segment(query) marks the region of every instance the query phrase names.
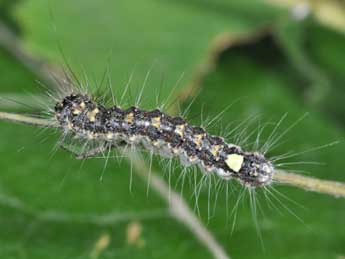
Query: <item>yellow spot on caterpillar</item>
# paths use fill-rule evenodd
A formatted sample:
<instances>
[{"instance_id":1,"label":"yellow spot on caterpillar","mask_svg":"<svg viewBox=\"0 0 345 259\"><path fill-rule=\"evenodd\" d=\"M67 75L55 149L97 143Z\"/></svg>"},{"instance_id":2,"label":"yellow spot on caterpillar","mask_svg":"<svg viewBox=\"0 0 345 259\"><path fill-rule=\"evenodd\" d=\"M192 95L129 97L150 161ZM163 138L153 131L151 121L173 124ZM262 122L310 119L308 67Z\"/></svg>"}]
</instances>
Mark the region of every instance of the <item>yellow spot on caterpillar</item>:
<instances>
[{"instance_id":1,"label":"yellow spot on caterpillar","mask_svg":"<svg viewBox=\"0 0 345 259\"><path fill-rule=\"evenodd\" d=\"M198 159L198 157L196 156L190 156L189 158L189 162L192 163L196 162Z\"/></svg>"},{"instance_id":2,"label":"yellow spot on caterpillar","mask_svg":"<svg viewBox=\"0 0 345 259\"><path fill-rule=\"evenodd\" d=\"M159 117L155 117L151 119L152 126L157 127L155 128L159 128L161 124L160 122L161 118Z\"/></svg>"},{"instance_id":3,"label":"yellow spot on caterpillar","mask_svg":"<svg viewBox=\"0 0 345 259\"><path fill-rule=\"evenodd\" d=\"M212 145L210 152L211 152L213 156L217 157L218 156L218 152L221 147L220 145L214 145L213 147Z\"/></svg>"},{"instance_id":4,"label":"yellow spot on caterpillar","mask_svg":"<svg viewBox=\"0 0 345 259\"><path fill-rule=\"evenodd\" d=\"M228 155L226 160L225 162L230 169L238 173L242 166L244 158L242 155L235 154L232 154Z\"/></svg>"},{"instance_id":5,"label":"yellow spot on caterpillar","mask_svg":"<svg viewBox=\"0 0 345 259\"><path fill-rule=\"evenodd\" d=\"M180 153L181 149L179 148L173 148L172 151L175 155L176 154Z\"/></svg>"},{"instance_id":6,"label":"yellow spot on caterpillar","mask_svg":"<svg viewBox=\"0 0 345 259\"><path fill-rule=\"evenodd\" d=\"M69 130L73 129L73 124L70 122L67 123L67 127Z\"/></svg>"},{"instance_id":7,"label":"yellow spot on caterpillar","mask_svg":"<svg viewBox=\"0 0 345 259\"><path fill-rule=\"evenodd\" d=\"M77 115L81 113L82 111L80 109L76 108L71 112L75 115Z\"/></svg>"},{"instance_id":8,"label":"yellow spot on caterpillar","mask_svg":"<svg viewBox=\"0 0 345 259\"><path fill-rule=\"evenodd\" d=\"M202 137L203 139L204 134L197 134L199 135L194 135L194 143L198 146L200 146L202 142Z\"/></svg>"},{"instance_id":9,"label":"yellow spot on caterpillar","mask_svg":"<svg viewBox=\"0 0 345 259\"><path fill-rule=\"evenodd\" d=\"M135 142L140 138L136 135L132 135L134 136L130 136L129 139L130 142Z\"/></svg>"},{"instance_id":10,"label":"yellow spot on caterpillar","mask_svg":"<svg viewBox=\"0 0 345 259\"><path fill-rule=\"evenodd\" d=\"M204 165L204 170L209 173L210 171L211 173L214 169L214 167L212 166L208 166Z\"/></svg>"},{"instance_id":11,"label":"yellow spot on caterpillar","mask_svg":"<svg viewBox=\"0 0 345 259\"><path fill-rule=\"evenodd\" d=\"M125 118L125 121L128 123L133 123L134 115L134 113L130 112L132 113L127 114Z\"/></svg>"},{"instance_id":12,"label":"yellow spot on caterpillar","mask_svg":"<svg viewBox=\"0 0 345 259\"><path fill-rule=\"evenodd\" d=\"M92 132L88 132L87 135L88 139L91 139L89 140L94 139L95 136L94 135Z\"/></svg>"},{"instance_id":13,"label":"yellow spot on caterpillar","mask_svg":"<svg viewBox=\"0 0 345 259\"><path fill-rule=\"evenodd\" d=\"M155 147L160 147L161 143L158 141L152 141L152 145Z\"/></svg>"},{"instance_id":14,"label":"yellow spot on caterpillar","mask_svg":"<svg viewBox=\"0 0 345 259\"><path fill-rule=\"evenodd\" d=\"M114 134L110 132L106 134L106 138L108 139L112 139Z\"/></svg>"},{"instance_id":15,"label":"yellow spot on caterpillar","mask_svg":"<svg viewBox=\"0 0 345 259\"><path fill-rule=\"evenodd\" d=\"M185 129L185 125L183 124L181 125L177 125L175 131L175 133L179 134L177 135L183 136L184 134Z\"/></svg>"},{"instance_id":16,"label":"yellow spot on caterpillar","mask_svg":"<svg viewBox=\"0 0 345 259\"><path fill-rule=\"evenodd\" d=\"M81 102L80 105L80 107L83 111L85 108L86 107L85 102Z\"/></svg>"},{"instance_id":17,"label":"yellow spot on caterpillar","mask_svg":"<svg viewBox=\"0 0 345 259\"><path fill-rule=\"evenodd\" d=\"M97 108L95 108L95 109L87 113L87 116L90 122L94 122L96 118L97 113L99 113L99 109Z\"/></svg>"}]
</instances>

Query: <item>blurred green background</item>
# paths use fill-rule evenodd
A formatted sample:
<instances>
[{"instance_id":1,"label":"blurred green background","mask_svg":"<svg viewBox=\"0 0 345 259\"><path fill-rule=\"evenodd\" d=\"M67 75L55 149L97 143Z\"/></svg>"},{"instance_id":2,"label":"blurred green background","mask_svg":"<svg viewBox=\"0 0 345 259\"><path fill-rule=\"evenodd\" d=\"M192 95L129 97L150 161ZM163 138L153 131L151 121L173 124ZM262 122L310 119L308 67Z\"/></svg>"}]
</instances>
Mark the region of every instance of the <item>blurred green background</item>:
<instances>
[{"instance_id":1,"label":"blurred green background","mask_svg":"<svg viewBox=\"0 0 345 259\"><path fill-rule=\"evenodd\" d=\"M235 103L210 130L214 135L230 123L235 126L250 116L260 115L260 121L277 121L288 111L288 117L281 127L281 132L307 112L311 114L281 139L281 145L268 154L272 156L292 151L297 152L345 138L345 4L341 1L302 1L152 0L131 1L53 0L0 0L0 87L2 96L22 97L23 102L44 91L38 82L46 83L40 72L48 64L59 67L65 63L59 45L75 73L81 77L86 74L91 85L100 81L108 64L113 88L117 95L121 94L132 73L131 91L134 97L139 91L147 73L151 70L144 93L143 107L155 108L158 88L162 93L162 101L174 88L183 109L199 91L188 117L197 124L208 117L212 118L230 104ZM169 216L166 204L153 190L146 196L147 183L133 175L132 193L129 189L129 165L124 161L110 160L101 181L103 159L92 159L82 163L61 149L52 154L59 135L53 131L42 132L32 127L0 122L1 151L0 196L0 258L211 258L210 254L184 226ZM240 203L235 227L232 234L233 217L229 216L240 192L238 185L231 185L230 198L226 201L224 189L220 191L217 200L211 199L211 206L217 204L212 217L208 216L208 187L202 188L199 200L200 218L232 258L345 258L345 200L284 186L275 186L280 192L305 207L301 207L277 195L284 205L273 199L275 207L270 206L264 195L258 194L262 210L257 211L264 247L261 244L247 199ZM317 161L324 165L295 165L290 168L304 174L320 178L345 182L344 160L345 144L341 143L333 147L301 155L288 161ZM195 208L194 187L186 185L183 195L191 207ZM133 241L128 240L128 231L140 225L139 237ZM103 240L106 246L97 253L97 244ZM173 172L172 183L176 182L180 169ZM26 111L26 107L13 107L12 111ZM293 211L304 223L292 215L284 206ZM168 178L160 165L155 168ZM9 109L2 98L2 110ZM175 104L170 112L178 111Z\"/></svg>"}]
</instances>

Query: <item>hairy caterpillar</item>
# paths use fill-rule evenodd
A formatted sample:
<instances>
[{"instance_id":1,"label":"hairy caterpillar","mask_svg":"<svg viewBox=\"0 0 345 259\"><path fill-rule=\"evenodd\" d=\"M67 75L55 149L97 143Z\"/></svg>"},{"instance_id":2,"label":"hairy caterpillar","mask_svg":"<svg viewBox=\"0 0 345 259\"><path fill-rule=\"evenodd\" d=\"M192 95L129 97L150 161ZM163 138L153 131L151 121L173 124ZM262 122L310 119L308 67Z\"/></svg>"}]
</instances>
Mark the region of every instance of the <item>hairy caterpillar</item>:
<instances>
[{"instance_id":1,"label":"hairy caterpillar","mask_svg":"<svg viewBox=\"0 0 345 259\"><path fill-rule=\"evenodd\" d=\"M140 145L164 157L179 157L181 162L185 166L197 165L206 173L215 173L220 177L227 180L236 179L243 185L249 187L258 187L268 185L272 182L274 171L273 164L260 153L243 151L239 146L227 143L222 137L212 135L208 133L201 127L189 125L183 118L170 116L158 109L146 111L134 106L124 109L116 105L108 108L94 100L87 94L80 92L73 92L56 103L54 111L54 116L57 122L63 130L65 135L70 134L78 139L89 141L94 140L103 142L100 146L92 150L78 154L78 158L84 158L98 154L116 146L131 145Z\"/></svg>"}]
</instances>

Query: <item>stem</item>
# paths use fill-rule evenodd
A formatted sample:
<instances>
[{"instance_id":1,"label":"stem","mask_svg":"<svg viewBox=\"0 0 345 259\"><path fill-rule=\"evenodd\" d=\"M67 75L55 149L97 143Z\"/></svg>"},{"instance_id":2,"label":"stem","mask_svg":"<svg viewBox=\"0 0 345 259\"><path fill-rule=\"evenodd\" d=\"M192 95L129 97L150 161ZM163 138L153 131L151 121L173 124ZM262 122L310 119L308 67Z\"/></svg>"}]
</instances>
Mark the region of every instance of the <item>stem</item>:
<instances>
[{"instance_id":1,"label":"stem","mask_svg":"<svg viewBox=\"0 0 345 259\"><path fill-rule=\"evenodd\" d=\"M4 112L0 112L0 120L6 120L18 123L27 124L42 127L57 128L58 126L55 122L47 119L36 118L29 116L21 114L10 113Z\"/></svg>"},{"instance_id":2,"label":"stem","mask_svg":"<svg viewBox=\"0 0 345 259\"><path fill-rule=\"evenodd\" d=\"M284 172L286 171L277 170L274 175L274 179L279 182L288 184L305 190L317 192L331 195L335 197L345 197L345 184L339 182L326 180L322 180L310 177L308 177L292 173Z\"/></svg>"}]
</instances>

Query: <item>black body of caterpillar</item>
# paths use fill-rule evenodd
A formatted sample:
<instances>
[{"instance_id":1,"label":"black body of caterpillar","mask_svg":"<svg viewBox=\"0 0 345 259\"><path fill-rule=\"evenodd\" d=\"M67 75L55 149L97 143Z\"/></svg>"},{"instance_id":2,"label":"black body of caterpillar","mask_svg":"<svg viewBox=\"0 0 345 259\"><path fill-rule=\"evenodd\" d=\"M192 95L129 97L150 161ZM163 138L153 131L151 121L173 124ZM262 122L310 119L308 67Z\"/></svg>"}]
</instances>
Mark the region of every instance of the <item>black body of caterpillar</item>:
<instances>
[{"instance_id":1,"label":"black body of caterpillar","mask_svg":"<svg viewBox=\"0 0 345 259\"><path fill-rule=\"evenodd\" d=\"M186 166L197 164L205 172L213 172L225 179L237 179L242 184L249 187L258 187L268 185L272 182L274 170L272 163L261 154L257 152L245 152L238 146L226 143L223 138L208 134L203 128L189 125L181 117L172 117L158 110L144 111L136 107L131 107L125 110L116 106L107 108L92 100L88 95L80 94L71 94L55 105L55 118L66 133L70 133L78 138L88 140L94 139L104 141L114 146L122 144L141 145L164 156L170 157L179 156L182 163Z\"/></svg>"}]
</instances>

